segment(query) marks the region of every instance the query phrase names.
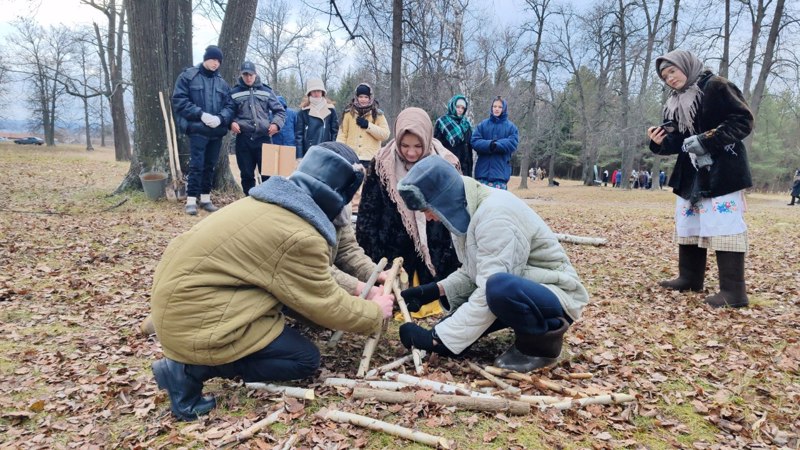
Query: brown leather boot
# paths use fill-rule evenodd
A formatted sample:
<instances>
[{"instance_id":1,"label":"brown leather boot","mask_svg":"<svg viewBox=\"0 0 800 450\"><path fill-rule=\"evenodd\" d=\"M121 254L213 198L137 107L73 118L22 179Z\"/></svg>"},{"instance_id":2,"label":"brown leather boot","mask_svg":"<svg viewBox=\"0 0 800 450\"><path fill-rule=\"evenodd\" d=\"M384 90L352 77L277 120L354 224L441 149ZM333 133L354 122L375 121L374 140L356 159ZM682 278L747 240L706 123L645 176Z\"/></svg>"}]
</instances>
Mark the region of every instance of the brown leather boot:
<instances>
[{"instance_id":1,"label":"brown leather boot","mask_svg":"<svg viewBox=\"0 0 800 450\"><path fill-rule=\"evenodd\" d=\"M682 292L689 291L696 292L700 292L703 288L706 266L707 250L696 245L679 245L679 275L676 279L661 281L659 285L668 289L675 290Z\"/></svg>"},{"instance_id":2,"label":"brown leather boot","mask_svg":"<svg viewBox=\"0 0 800 450\"><path fill-rule=\"evenodd\" d=\"M746 292L746 287L744 277L744 264L745 254L740 252L734 252L716 251L719 272L719 283L720 289L719 293L710 296L705 299L706 303L715 308L726 307L739 308L748 306L749 302Z\"/></svg>"}]
</instances>

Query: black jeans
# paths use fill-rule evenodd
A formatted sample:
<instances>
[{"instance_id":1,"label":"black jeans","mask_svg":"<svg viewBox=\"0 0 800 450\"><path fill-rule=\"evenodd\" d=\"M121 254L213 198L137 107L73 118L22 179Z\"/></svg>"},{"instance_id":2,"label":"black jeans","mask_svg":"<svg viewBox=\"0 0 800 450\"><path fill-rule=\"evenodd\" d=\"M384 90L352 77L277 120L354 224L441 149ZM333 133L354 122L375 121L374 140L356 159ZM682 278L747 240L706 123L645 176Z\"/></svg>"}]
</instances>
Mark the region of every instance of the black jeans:
<instances>
[{"instance_id":1,"label":"black jeans","mask_svg":"<svg viewBox=\"0 0 800 450\"><path fill-rule=\"evenodd\" d=\"M201 381L214 377L220 377L230 379L238 377L247 382L284 381L301 379L314 375L320 364L320 353L315 344L291 327L285 326L283 332L267 346L260 350L231 363L213 367L205 366L193 366L193 372L205 374L200 376Z\"/></svg>"},{"instance_id":2,"label":"black jeans","mask_svg":"<svg viewBox=\"0 0 800 450\"><path fill-rule=\"evenodd\" d=\"M198 197L202 194L210 194L214 177L214 173L219 155L222 139L217 137L213 138L197 134L189 135L191 154L190 152L189 170L187 188L187 196L194 197Z\"/></svg>"},{"instance_id":3,"label":"black jeans","mask_svg":"<svg viewBox=\"0 0 800 450\"><path fill-rule=\"evenodd\" d=\"M262 162L262 144L272 142L268 136L254 138L252 134L239 134L236 138L235 150L236 160L240 171L241 183L244 194L249 196L249 190L255 186L255 177L254 172L257 167L260 173L263 173L261 166Z\"/></svg>"},{"instance_id":4,"label":"black jeans","mask_svg":"<svg viewBox=\"0 0 800 450\"><path fill-rule=\"evenodd\" d=\"M569 322L573 322L565 313L555 293L541 284L513 275L505 273L498 273L490 276L486 283L486 297L488 307L498 320L518 333L533 335L540 335L561 326L560 318L564 318Z\"/></svg>"}]
</instances>

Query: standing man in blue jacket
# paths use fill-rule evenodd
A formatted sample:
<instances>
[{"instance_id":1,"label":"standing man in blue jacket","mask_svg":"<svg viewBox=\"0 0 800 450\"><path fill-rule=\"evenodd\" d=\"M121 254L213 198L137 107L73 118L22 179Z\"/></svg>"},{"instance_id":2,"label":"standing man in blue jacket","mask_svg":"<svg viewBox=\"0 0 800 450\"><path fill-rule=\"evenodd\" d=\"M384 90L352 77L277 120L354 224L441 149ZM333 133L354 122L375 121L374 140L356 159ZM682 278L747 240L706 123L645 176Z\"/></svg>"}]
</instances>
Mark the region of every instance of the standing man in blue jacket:
<instances>
[{"instance_id":1,"label":"standing man in blue jacket","mask_svg":"<svg viewBox=\"0 0 800 450\"><path fill-rule=\"evenodd\" d=\"M476 128L471 138L471 146L478 153L478 158L475 164L475 179L486 185L500 189L507 190L507 184L511 175L511 156L517 150L518 140L518 128L508 119L507 102L499 96L493 101L490 111L490 117L482 121Z\"/></svg>"},{"instance_id":2,"label":"standing man in blue jacket","mask_svg":"<svg viewBox=\"0 0 800 450\"><path fill-rule=\"evenodd\" d=\"M235 149L237 164L240 170L242 188L245 195L249 195L249 190L255 186L255 172L256 166L261 174L262 152L262 143L272 143L272 139L284 125L286 114L283 107L270 87L262 83L257 74L255 64L249 61L245 61L240 68L241 75L236 85L230 92L236 108L236 114L234 120L231 124L231 132L237 135Z\"/></svg>"},{"instance_id":3,"label":"standing man in blue jacket","mask_svg":"<svg viewBox=\"0 0 800 450\"><path fill-rule=\"evenodd\" d=\"M172 98L173 110L178 119L179 130L189 137L191 151L190 156L187 192L186 214L197 215L198 211L197 197L200 197L199 207L209 212L215 212L218 208L211 202L210 195L216 165L223 137L232 121L234 113L234 108L229 86L218 72L223 59L223 53L217 46L211 45L206 48L202 63L184 70L177 79Z\"/></svg>"}]
</instances>

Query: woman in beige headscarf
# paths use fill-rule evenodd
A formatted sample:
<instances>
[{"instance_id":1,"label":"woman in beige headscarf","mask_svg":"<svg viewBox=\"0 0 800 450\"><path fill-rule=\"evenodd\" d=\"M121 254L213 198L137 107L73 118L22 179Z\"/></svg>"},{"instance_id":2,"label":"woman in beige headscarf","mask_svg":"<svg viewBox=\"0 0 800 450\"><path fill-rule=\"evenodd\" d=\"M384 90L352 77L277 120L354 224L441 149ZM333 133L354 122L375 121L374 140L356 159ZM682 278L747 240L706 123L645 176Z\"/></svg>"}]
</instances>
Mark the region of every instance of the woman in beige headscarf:
<instances>
[{"instance_id":1,"label":"woman in beige headscarf","mask_svg":"<svg viewBox=\"0 0 800 450\"><path fill-rule=\"evenodd\" d=\"M326 91L323 81L318 78L312 78L307 81L306 95L300 106L295 125L296 157L301 159L311 146L328 141L336 141L339 125L334 103L326 97Z\"/></svg>"},{"instance_id":2,"label":"woman in beige headscarf","mask_svg":"<svg viewBox=\"0 0 800 450\"><path fill-rule=\"evenodd\" d=\"M372 161L364 184L357 222L356 239L371 259L404 257L404 270L411 276L417 274L420 285L442 279L455 270L459 265L448 230L438 222L426 222L424 214L409 210L399 196L397 189L397 182L404 177L415 163L427 157L442 157L460 170L458 158L433 137L432 121L424 110L412 107L404 110L398 115L394 129L395 139L388 142L378 153Z\"/></svg>"}]
</instances>

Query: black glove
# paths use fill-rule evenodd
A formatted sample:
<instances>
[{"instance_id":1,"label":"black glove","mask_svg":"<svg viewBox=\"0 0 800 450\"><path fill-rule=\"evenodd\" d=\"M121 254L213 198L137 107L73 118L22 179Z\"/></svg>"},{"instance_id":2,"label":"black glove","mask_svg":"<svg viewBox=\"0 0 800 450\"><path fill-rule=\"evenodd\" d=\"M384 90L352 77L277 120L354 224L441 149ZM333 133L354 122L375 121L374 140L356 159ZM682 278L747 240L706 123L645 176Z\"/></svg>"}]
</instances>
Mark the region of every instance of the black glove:
<instances>
[{"instance_id":1,"label":"black glove","mask_svg":"<svg viewBox=\"0 0 800 450\"><path fill-rule=\"evenodd\" d=\"M494 152L497 146L496 140L492 140L489 147L490 151L490 152Z\"/></svg>"},{"instance_id":2,"label":"black glove","mask_svg":"<svg viewBox=\"0 0 800 450\"><path fill-rule=\"evenodd\" d=\"M440 296L439 292L439 288L436 282L434 282L403 290L400 294L406 303L407 307L410 312L418 312L422 306L436 299Z\"/></svg>"},{"instance_id":3,"label":"black glove","mask_svg":"<svg viewBox=\"0 0 800 450\"><path fill-rule=\"evenodd\" d=\"M429 330L413 323L405 323L400 326L399 332L401 341L404 346L409 349L413 347L421 350L432 351L445 356L452 356L454 355L441 341L435 333L435 328ZM433 344L434 339L437 341L436 345Z\"/></svg>"},{"instance_id":4,"label":"black glove","mask_svg":"<svg viewBox=\"0 0 800 450\"><path fill-rule=\"evenodd\" d=\"M367 129L369 125L369 124L368 120L363 117L358 117L356 120L357 125L363 129Z\"/></svg>"}]
</instances>

